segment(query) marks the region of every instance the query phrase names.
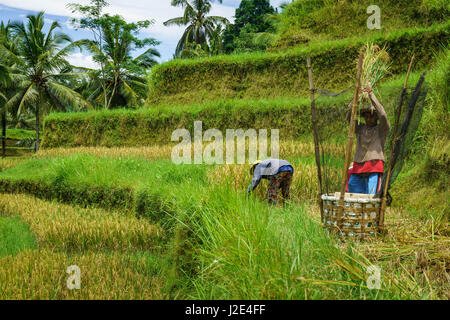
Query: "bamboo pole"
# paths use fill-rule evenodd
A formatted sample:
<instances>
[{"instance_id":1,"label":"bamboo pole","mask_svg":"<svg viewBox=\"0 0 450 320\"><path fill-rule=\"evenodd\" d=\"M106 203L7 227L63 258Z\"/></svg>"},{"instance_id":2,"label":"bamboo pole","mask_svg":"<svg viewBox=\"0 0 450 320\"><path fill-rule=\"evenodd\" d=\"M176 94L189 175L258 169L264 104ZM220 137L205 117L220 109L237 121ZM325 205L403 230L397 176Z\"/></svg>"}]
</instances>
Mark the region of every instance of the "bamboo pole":
<instances>
[{"instance_id":1,"label":"bamboo pole","mask_svg":"<svg viewBox=\"0 0 450 320\"><path fill-rule=\"evenodd\" d=\"M406 78L402 90L398 107L396 111L395 122L394 127L393 138L391 144L391 154L388 166L388 168L382 196L382 200L380 214L380 219L379 226L380 230L384 229L384 220L386 207L387 195L389 184L390 177L392 172L393 158L394 149L398 138L398 130L402 108L404 98L406 94L407 85L415 56L413 55L410 62L407 73Z\"/></svg>"},{"instance_id":2,"label":"bamboo pole","mask_svg":"<svg viewBox=\"0 0 450 320\"><path fill-rule=\"evenodd\" d=\"M357 71L355 85L355 89L354 96L352 104L351 117L349 132L345 157L345 162L343 170L342 179L341 190L337 215L338 223L337 227L341 230L342 222L342 216L344 208L344 201L346 189L348 173L348 168L350 164L355 130L357 108L359 100L359 96L361 83L361 73L364 54L362 49L359 54L358 62L357 67Z\"/></svg>"},{"instance_id":3,"label":"bamboo pole","mask_svg":"<svg viewBox=\"0 0 450 320\"><path fill-rule=\"evenodd\" d=\"M323 192L322 183L322 178L320 158L319 140L317 124L318 122L317 115L317 111L315 105L315 94L314 96L315 91L314 87L311 60L309 56L307 59L307 64L309 83L310 88L311 110L312 121L313 127L313 131L315 150L315 158L316 162L318 179L319 187L319 192L318 199L321 215L321 221L324 222L323 215L323 203L321 197Z\"/></svg>"}]
</instances>

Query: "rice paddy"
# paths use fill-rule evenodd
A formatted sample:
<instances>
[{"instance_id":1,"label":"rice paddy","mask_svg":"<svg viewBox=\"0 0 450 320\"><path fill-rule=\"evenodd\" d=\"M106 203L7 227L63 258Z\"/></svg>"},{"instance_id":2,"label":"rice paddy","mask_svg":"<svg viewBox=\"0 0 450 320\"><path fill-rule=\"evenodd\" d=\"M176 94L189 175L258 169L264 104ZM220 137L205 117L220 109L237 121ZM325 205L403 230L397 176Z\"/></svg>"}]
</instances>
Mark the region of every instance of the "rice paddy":
<instances>
[{"instance_id":1,"label":"rice paddy","mask_svg":"<svg viewBox=\"0 0 450 320\"><path fill-rule=\"evenodd\" d=\"M133 207L108 206L109 197L93 197L93 203L65 203L59 199L37 198L38 190L30 189L28 194L0 193L0 219L18 219L33 240L0 256L0 283L7 283L0 287L0 299L448 299L449 237L440 230L433 229L430 220L417 229L417 219L392 209L387 216L388 235L365 243L342 243L322 230L318 208L313 200L318 193L312 142L300 141L281 141L280 152L296 169L292 186L290 203L282 207L269 208L265 202L266 182L262 182L255 195L247 198L244 192L250 180L248 165L219 165L175 166L169 160L168 146L145 148L83 148L42 150L32 158L11 160L7 163L8 169L0 173L0 180L21 183L30 179L41 180L51 186L55 181L68 188L82 185L91 190L126 188L132 191ZM330 190L338 183L342 164L342 146L338 143L330 142L324 145L329 164ZM69 276L65 270L72 265L80 266L82 274L81 290L68 290L66 283ZM367 287L367 268L373 264L382 269L381 290L372 290ZM148 217L138 211L141 205L159 213ZM99 199L104 202L101 207L95 202Z\"/></svg>"}]
</instances>

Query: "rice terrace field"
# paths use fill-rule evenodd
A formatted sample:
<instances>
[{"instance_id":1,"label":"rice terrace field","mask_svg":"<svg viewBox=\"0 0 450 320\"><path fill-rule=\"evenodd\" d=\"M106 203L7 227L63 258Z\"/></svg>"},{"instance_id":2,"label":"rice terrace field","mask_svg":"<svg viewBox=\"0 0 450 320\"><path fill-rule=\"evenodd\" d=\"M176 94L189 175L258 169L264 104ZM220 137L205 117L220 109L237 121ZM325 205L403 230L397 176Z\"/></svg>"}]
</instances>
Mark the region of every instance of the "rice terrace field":
<instances>
[{"instance_id":1,"label":"rice terrace field","mask_svg":"<svg viewBox=\"0 0 450 320\"><path fill-rule=\"evenodd\" d=\"M113 15L96 16L86 7L72 6L65 16L76 13L96 23L97 30L105 36L103 46L91 39L69 41L42 27L44 16L33 15L7 27L7 1L0 1L0 104L5 145L0 160L0 300L450 300L450 195L448 189L450 168L449 111L450 99L449 4L441 0L372 1L381 8L383 29L367 30L367 8L372 2L295 0L265 14L269 25L265 30L247 27L236 31L242 18L237 13L234 22L216 21L206 24L205 43L187 33L167 62L158 63L158 41L142 31L155 23L133 24ZM427 95L418 102L423 110L413 133L408 133L390 193L392 200L385 213L385 231L363 240L340 237L323 226L318 195L340 191L348 136L347 106L353 97L358 53L369 42L387 50L390 67L372 86L383 105L392 126L412 55L416 56L405 92L409 100L424 71ZM194 140L196 120L202 122L203 130L216 129L224 133L229 129L279 130L279 158L287 160L294 168L289 202L267 205L268 181L264 179L250 196L246 191L251 180L249 152L245 151L245 163L175 163L173 132L184 128ZM311 57L315 85L323 91L315 91L322 168L326 186L319 190L306 58ZM181 15L190 8L212 16L207 9L228 6L227 1L185 1L171 1ZM81 46L95 58L97 68L72 65L64 56ZM391 136L385 146L386 164L391 159ZM247 7L259 1L242 0L241 10L255 11ZM228 150L230 146L215 137L215 146ZM193 160L199 148L194 144L187 146ZM374 268L379 271L376 289L372 282ZM55 41L46 47L39 34ZM45 51L33 57L32 45ZM202 155L213 139L199 147ZM79 29L86 33L91 30L81 22ZM107 8L98 1L90 1L90 5ZM261 1L271 6L279 6L279 2ZM110 1L110 10L116 9L116 1ZM61 49L63 41L74 48ZM190 23L176 20L187 29Z\"/></svg>"}]
</instances>

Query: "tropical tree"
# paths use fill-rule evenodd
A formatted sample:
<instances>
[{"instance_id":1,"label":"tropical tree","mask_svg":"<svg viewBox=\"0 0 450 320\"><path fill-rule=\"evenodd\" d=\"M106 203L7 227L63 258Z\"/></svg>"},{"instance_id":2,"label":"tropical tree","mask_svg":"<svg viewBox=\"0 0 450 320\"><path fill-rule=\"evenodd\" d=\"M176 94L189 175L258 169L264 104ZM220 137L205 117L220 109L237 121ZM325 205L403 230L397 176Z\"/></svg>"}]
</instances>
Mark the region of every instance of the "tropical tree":
<instances>
[{"instance_id":1,"label":"tropical tree","mask_svg":"<svg viewBox=\"0 0 450 320\"><path fill-rule=\"evenodd\" d=\"M225 25L229 24L228 19L218 16L207 16L211 10L211 1L205 0L173 0L171 4L174 6L180 6L185 9L182 17L173 18L163 23L166 26L187 26L183 34L176 47L175 56L179 57L186 48L193 47L188 44L192 43L200 45L204 51L209 51L209 41L215 39L218 25Z\"/></svg>"},{"instance_id":2,"label":"tropical tree","mask_svg":"<svg viewBox=\"0 0 450 320\"><path fill-rule=\"evenodd\" d=\"M81 73L71 72L71 66L66 59L72 50L81 44L73 43L67 34L55 32L61 26L56 22L52 23L47 33L44 32L44 12L27 16L27 23L19 22L11 23L10 28L15 38L16 47L14 51L0 44L0 52L12 65L15 70L13 79L15 93L6 104L6 108L11 109L17 105L17 114L28 112L34 112L36 136L35 150L39 150L40 142L40 116L54 109L68 111L91 108L90 104L78 93L66 86L64 82L73 77L80 77Z\"/></svg>"},{"instance_id":3,"label":"tropical tree","mask_svg":"<svg viewBox=\"0 0 450 320\"><path fill-rule=\"evenodd\" d=\"M2 138L2 156L5 157L6 153L6 109L5 105L7 101L7 99L5 93L5 89L8 84L10 81L9 71L7 67L7 66L0 64L0 110L1 116L2 134L1 132Z\"/></svg>"},{"instance_id":4,"label":"tropical tree","mask_svg":"<svg viewBox=\"0 0 450 320\"><path fill-rule=\"evenodd\" d=\"M135 58L131 57L131 52L137 49L142 49L146 47L158 45L160 42L153 38L138 39L137 35L142 28L147 28L154 22L149 20L132 23L127 23L124 19L117 15L114 16L104 15L98 22L101 26L103 38L102 46L98 41L92 40L82 40L83 44L93 55L94 61L104 64L102 70L88 70L90 75L90 79L82 88L83 92L88 96L88 100L100 104L106 100L105 109L123 106L131 107L142 104L146 99L148 92L148 88L146 80L146 72L155 65L157 64L155 57L160 57L160 53L153 47L149 48Z\"/></svg>"},{"instance_id":5,"label":"tropical tree","mask_svg":"<svg viewBox=\"0 0 450 320\"><path fill-rule=\"evenodd\" d=\"M235 19L234 24L228 25L224 33L223 39L224 43L224 49L226 53L230 53L234 51L251 51L262 50L267 47L261 37L275 31L273 25L274 17L276 17L277 12L270 4L270 0L242 0L235 13ZM255 36L258 36L257 41L255 41ZM266 17L270 16L272 19Z\"/></svg>"},{"instance_id":6,"label":"tropical tree","mask_svg":"<svg viewBox=\"0 0 450 320\"><path fill-rule=\"evenodd\" d=\"M4 56L0 56L0 108L1 118L2 134L1 132L2 140L2 156L5 157L6 155L6 142L7 112L6 105L10 91L9 89L11 84L11 69L9 68L9 64L7 60ZM12 50L14 46L14 42L11 36L9 22L6 26L2 21L0 27L0 45L4 46Z\"/></svg>"}]
</instances>

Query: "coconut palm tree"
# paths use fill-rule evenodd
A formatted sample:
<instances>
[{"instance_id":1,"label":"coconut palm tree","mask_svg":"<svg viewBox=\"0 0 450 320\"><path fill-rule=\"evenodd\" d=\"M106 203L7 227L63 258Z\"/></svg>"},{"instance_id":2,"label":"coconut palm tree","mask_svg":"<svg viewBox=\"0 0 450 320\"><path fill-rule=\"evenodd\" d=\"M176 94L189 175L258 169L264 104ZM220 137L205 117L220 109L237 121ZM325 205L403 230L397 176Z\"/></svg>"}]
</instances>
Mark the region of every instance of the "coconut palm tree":
<instances>
[{"instance_id":1,"label":"coconut palm tree","mask_svg":"<svg viewBox=\"0 0 450 320\"><path fill-rule=\"evenodd\" d=\"M1 132L2 140L2 157L6 157L6 127L7 123L6 118L7 115L6 104L8 100L8 89L11 83L11 71L8 65L8 61L4 57L0 57L0 110L1 116L2 134ZM0 28L0 44L5 46L11 49L14 43L11 38L9 23L6 25L1 21Z\"/></svg>"},{"instance_id":2,"label":"coconut palm tree","mask_svg":"<svg viewBox=\"0 0 450 320\"><path fill-rule=\"evenodd\" d=\"M131 57L131 52L137 48L142 48L159 44L159 41L152 38L138 39L135 35L141 28L146 27L151 24L151 21L146 21L135 23L128 23L119 16L112 16L104 15L101 25L103 36L103 44L100 49L100 43L90 40L83 40L83 44L94 56L94 60L103 63L104 67L104 72L97 70L88 70L91 78L79 88L89 100L99 105L105 100L105 92L107 102L105 106L106 109L117 107L134 107L145 102L148 92L148 88L146 80L146 72L151 68L158 63L154 57L160 57L160 53L154 48L150 48L135 58Z\"/></svg>"},{"instance_id":3,"label":"coconut palm tree","mask_svg":"<svg viewBox=\"0 0 450 320\"><path fill-rule=\"evenodd\" d=\"M0 65L0 110L1 116L2 134L2 156L5 157L6 153L6 110L5 105L7 101L7 99L5 93L5 89L7 85L10 80L9 71L7 67L1 64Z\"/></svg>"},{"instance_id":4,"label":"coconut palm tree","mask_svg":"<svg viewBox=\"0 0 450 320\"><path fill-rule=\"evenodd\" d=\"M19 22L10 23L10 28L15 38L16 48L12 49L0 44L0 54L11 63L14 70L13 80L15 92L13 96L9 98L6 107L10 110L17 107L17 114L29 112L34 113L35 119L36 141L35 148L36 152L40 145L40 116L54 109L68 111L91 108L90 104L78 93L65 85L66 80L76 77L80 77L81 73L70 72L71 66L66 59L72 50L81 44L71 42L70 36L55 31L61 26L56 22L52 23L47 33L44 32L44 13L40 12L36 16L31 15L27 16L27 23Z\"/></svg>"},{"instance_id":5,"label":"coconut palm tree","mask_svg":"<svg viewBox=\"0 0 450 320\"><path fill-rule=\"evenodd\" d=\"M229 24L228 19L218 16L207 16L211 9L211 1L205 0L172 0L172 6L181 6L184 10L184 15L181 17L174 18L164 22L164 26L187 26L176 48L175 56L179 57L183 51L188 48L190 43L194 43L200 45L205 51L209 51L209 46L208 41L214 38L217 25L225 25Z\"/></svg>"}]
</instances>

